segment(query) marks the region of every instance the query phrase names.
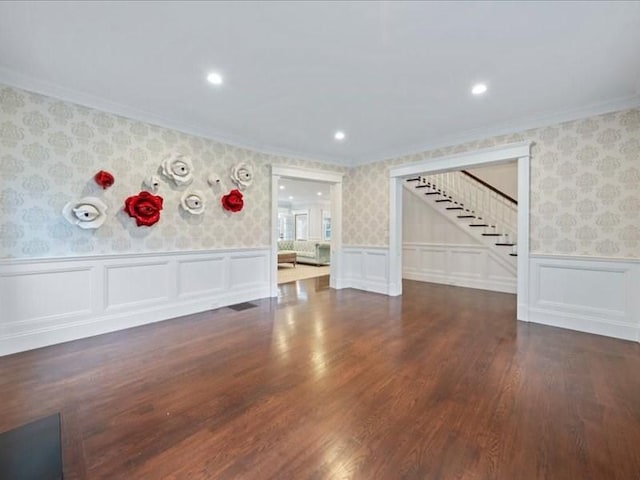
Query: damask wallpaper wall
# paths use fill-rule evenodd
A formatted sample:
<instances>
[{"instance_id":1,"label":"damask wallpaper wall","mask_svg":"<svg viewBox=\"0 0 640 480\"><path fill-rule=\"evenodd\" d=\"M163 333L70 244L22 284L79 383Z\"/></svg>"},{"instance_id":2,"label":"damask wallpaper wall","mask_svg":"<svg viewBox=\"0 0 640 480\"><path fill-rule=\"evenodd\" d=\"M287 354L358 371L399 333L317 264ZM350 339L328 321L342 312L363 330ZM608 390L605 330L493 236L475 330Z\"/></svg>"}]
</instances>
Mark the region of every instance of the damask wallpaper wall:
<instances>
[{"instance_id":1,"label":"damask wallpaper wall","mask_svg":"<svg viewBox=\"0 0 640 480\"><path fill-rule=\"evenodd\" d=\"M407 163L525 140L533 142L531 165L531 248L533 253L622 258L640 258L640 109L631 109L487 139L400 157L351 169L345 178L344 243L350 245L387 246L389 237L389 223L388 172L390 167Z\"/></svg>"},{"instance_id":2,"label":"damask wallpaper wall","mask_svg":"<svg viewBox=\"0 0 640 480\"><path fill-rule=\"evenodd\" d=\"M395 158L349 169L334 165L260 153L117 116L10 87L0 86L0 258L49 257L102 254L194 250L234 247L264 247L270 243L270 163L345 172L343 195L343 244L353 246L388 246L388 171L391 166L523 140L533 141L531 168L531 248L534 253L630 258L640 258L640 109L628 110ZM204 215L190 217L178 207L184 189L163 181L159 193L166 199L160 222L151 228L140 228L121 210L125 198L142 190L142 180L156 172L164 156L176 151L192 156L196 175L192 187L206 192L208 205ZM241 213L226 214L219 205L219 193L214 194L205 181L208 174L216 171L224 180L223 191L232 188L228 173L233 165L244 161L254 166L255 180L245 193L246 207ZM67 201L87 195L97 195L109 205L109 219L98 230L83 230L67 223L60 213ZM92 176L100 169L110 170L116 176L116 184L104 192L93 181Z\"/></svg>"},{"instance_id":3,"label":"damask wallpaper wall","mask_svg":"<svg viewBox=\"0 0 640 480\"><path fill-rule=\"evenodd\" d=\"M196 250L232 247L263 247L269 245L271 215L270 164L274 163L330 170L344 171L343 167L260 153L136 121L10 87L0 86L0 258L49 257L125 253ZM188 215L179 206L184 187L177 187L168 181L162 181L158 194L164 197L164 207L160 221L152 227L135 227L135 221L122 211L125 198L141 191L143 179L157 173L163 158L173 151L191 155L196 176L190 187L205 192L207 204L204 215ZM97 230L84 230L69 224L60 213L67 202L87 195L98 196L109 206L107 222ZM239 213L230 214L221 208L219 196L234 187L229 178L230 169L240 161L253 165L255 180L245 192L245 208ZM113 172L116 184L104 191L94 183L93 175L101 169ZM214 193L206 182L207 175L214 172L221 176L224 184L221 192Z\"/></svg>"}]
</instances>

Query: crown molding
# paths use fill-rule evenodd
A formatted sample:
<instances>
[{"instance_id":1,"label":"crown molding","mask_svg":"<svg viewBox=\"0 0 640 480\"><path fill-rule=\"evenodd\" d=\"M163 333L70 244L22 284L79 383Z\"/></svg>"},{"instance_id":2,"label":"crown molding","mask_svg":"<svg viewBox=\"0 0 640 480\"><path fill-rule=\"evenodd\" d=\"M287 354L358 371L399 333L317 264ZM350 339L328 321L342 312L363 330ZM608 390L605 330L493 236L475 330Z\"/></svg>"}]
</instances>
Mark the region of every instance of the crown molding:
<instances>
[{"instance_id":1,"label":"crown molding","mask_svg":"<svg viewBox=\"0 0 640 480\"><path fill-rule=\"evenodd\" d=\"M349 167L351 163L346 160L322 154L311 156L307 153L255 142L249 142L236 136L227 134L193 125L169 120L152 112L135 108L115 102L84 92L74 90L1 67L0 68L0 83L9 86L43 95L131 119L192 135L239 148L249 149L261 153L276 156L282 156L314 162L318 162L345 167Z\"/></svg>"},{"instance_id":2,"label":"crown molding","mask_svg":"<svg viewBox=\"0 0 640 480\"><path fill-rule=\"evenodd\" d=\"M542 127L625 109L640 107L640 92L634 95L592 104L587 106L502 124L486 128L475 129L444 136L437 140L401 148L391 148L373 155L367 155L349 159L320 154L312 156L308 153L256 142L248 142L243 138L189 124L169 120L157 114L118 103L84 92L74 90L24 74L0 67L0 83L17 88L30 91L131 119L178 131L235 147L248 149L265 154L347 167L355 167L460 144L508 134L520 133L530 129Z\"/></svg>"},{"instance_id":3,"label":"crown molding","mask_svg":"<svg viewBox=\"0 0 640 480\"><path fill-rule=\"evenodd\" d=\"M375 156L375 158L369 157L365 160L361 159L357 160L351 164L352 167L375 163L413 154L417 154L441 148L454 146L473 141L482 140L496 136L523 133L529 129L541 128L566 122L623 110L640 107L640 94L596 103L587 106L546 115L542 115L524 120L511 122L485 128L469 130L461 133L444 136L440 140L421 144L416 144L408 148L389 149Z\"/></svg>"}]
</instances>

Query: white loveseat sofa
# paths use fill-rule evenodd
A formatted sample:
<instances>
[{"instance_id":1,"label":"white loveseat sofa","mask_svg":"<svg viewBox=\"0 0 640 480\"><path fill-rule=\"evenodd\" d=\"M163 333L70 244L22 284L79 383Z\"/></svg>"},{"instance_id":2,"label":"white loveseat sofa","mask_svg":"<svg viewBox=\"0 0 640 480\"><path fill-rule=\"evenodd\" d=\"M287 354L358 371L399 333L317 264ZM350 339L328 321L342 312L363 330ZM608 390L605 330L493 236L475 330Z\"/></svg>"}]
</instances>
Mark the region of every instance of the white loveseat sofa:
<instances>
[{"instance_id":1,"label":"white loveseat sofa","mask_svg":"<svg viewBox=\"0 0 640 480\"><path fill-rule=\"evenodd\" d=\"M330 243L326 242L291 240L278 240L278 253L289 252L296 252L297 262L301 263L317 265L328 265L330 262Z\"/></svg>"}]
</instances>

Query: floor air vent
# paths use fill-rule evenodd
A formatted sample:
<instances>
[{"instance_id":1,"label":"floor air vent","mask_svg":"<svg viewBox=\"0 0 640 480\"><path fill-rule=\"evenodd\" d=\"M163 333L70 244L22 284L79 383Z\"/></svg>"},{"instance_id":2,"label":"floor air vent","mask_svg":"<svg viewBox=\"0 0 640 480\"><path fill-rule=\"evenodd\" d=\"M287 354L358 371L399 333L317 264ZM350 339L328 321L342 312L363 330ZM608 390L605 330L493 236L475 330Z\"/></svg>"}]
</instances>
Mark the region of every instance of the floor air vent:
<instances>
[{"instance_id":1,"label":"floor air vent","mask_svg":"<svg viewBox=\"0 0 640 480\"><path fill-rule=\"evenodd\" d=\"M228 308L233 310L236 311L241 311L257 307L257 305L253 303L247 302L243 302L245 303L241 303L233 305L228 306Z\"/></svg>"}]
</instances>

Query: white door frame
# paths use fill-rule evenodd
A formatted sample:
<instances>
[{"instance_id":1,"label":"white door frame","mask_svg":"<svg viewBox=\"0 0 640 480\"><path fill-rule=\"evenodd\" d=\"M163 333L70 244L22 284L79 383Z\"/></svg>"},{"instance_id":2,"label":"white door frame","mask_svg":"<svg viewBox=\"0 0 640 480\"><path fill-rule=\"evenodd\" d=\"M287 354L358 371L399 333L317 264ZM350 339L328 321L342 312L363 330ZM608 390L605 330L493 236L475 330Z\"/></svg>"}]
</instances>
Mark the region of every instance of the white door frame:
<instances>
[{"instance_id":1,"label":"white door frame","mask_svg":"<svg viewBox=\"0 0 640 480\"><path fill-rule=\"evenodd\" d=\"M528 321L529 275L529 220L530 198L530 152L531 142L522 142L426 160L390 168L390 202L389 273L389 295L402 295L402 196L403 182L407 177L423 174L429 174L462 169L481 165L485 166L516 159L518 164L518 236L517 279L517 320Z\"/></svg>"},{"instance_id":2,"label":"white door frame","mask_svg":"<svg viewBox=\"0 0 640 480\"><path fill-rule=\"evenodd\" d=\"M273 297L278 296L277 277L278 202L279 182L280 178L286 178L308 180L330 183L331 217L332 226L330 260L330 288L341 288L342 262L341 256L342 242L342 187L343 173L281 165L272 165L271 188L272 203L271 226L270 292Z\"/></svg>"}]
</instances>

